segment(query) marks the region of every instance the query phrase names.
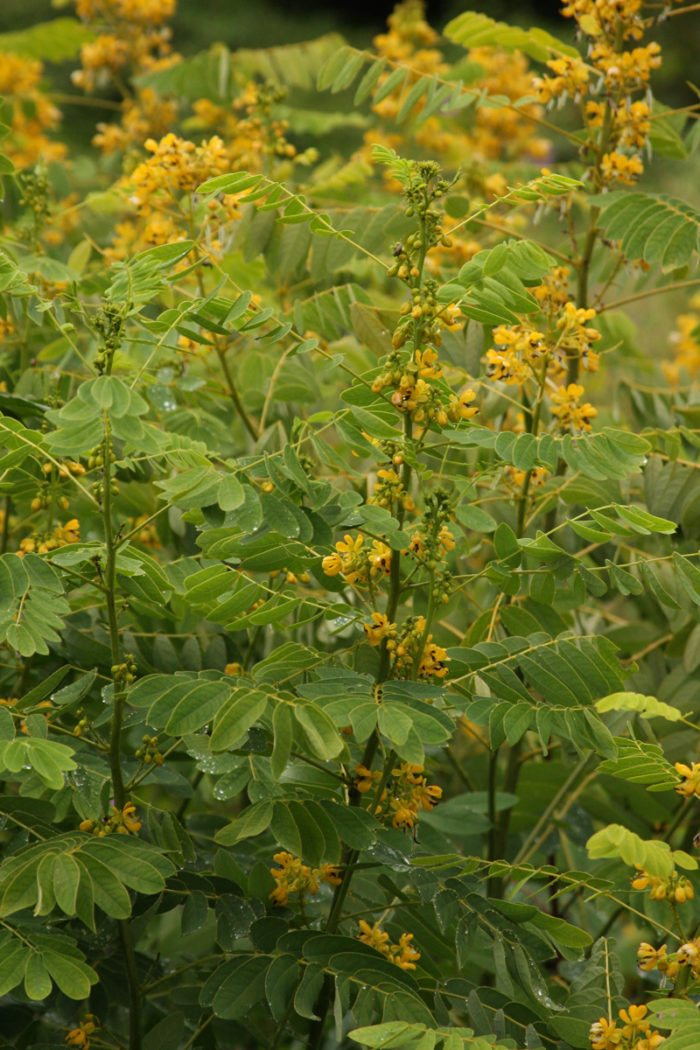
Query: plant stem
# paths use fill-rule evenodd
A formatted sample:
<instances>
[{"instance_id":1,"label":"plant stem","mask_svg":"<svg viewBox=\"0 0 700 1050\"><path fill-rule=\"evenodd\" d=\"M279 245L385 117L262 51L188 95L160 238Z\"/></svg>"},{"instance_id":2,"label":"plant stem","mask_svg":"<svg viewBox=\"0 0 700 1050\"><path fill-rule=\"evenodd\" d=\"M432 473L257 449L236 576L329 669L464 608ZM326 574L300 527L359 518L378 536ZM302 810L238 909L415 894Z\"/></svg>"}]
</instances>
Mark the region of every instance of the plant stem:
<instances>
[{"instance_id":1,"label":"plant stem","mask_svg":"<svg viewBox=\"0 0 700 1050\"><path fill-rule=\"evenodd\" d=\"M585 772L593 756L589 754L578 762L565 782L555 794L533 828L514 859L513 864L525 863L538 848L542 840L549 832L550 825L555 811L563 798L567 796L570 789ZM540 834L544 828L544 835Z\"/></svg>"},{"instance_id":2,"label":"plant stem","mask_svg":"<svg viewBox=\"0 0 700 1050\"><path fill-rule=\"evenodd\" d=\"M114 669L121 664L121 644L117 608L116 581L116 547L112 516L112 445L109 415L105 409L104 416L102 499L105 557L104 586L112 665ZM129 991L129 1050L141 1050L141 993L132 934L128 919L118 920L118 933ZM113 670L113 703L109 750L109 758L115 809L123 810L126 799L121 763L121 734L124 704L126 697L126 681L124 675Z\"/></svg>"},{"instance_id":3,"label":"plant stem","mask_svg":"<svg viewBox=\"0 0 700 1050\"><path fill-rule=\"evenodd\" d=\"M111 467L112 462L111 432L108 414L104 411L105 436L103 443L103 518L105 549L104 586L112 665L113 669L121 664L121 652L120 631L116 606L116 548L112 517ZM113 708L110 737L110 765L114 804L119 810L124 808L125 794L121 763L121 731L126 690L123 676L113 673Z\"/></svg>"},{"instance_id":4,"label":"plant stem","mask_svg":"<svg viewBox=\"0 0 700 1050\"><path fill-rule=\"evenodd\" d=\"M503 792L512 794L517 786L520 769L520 755L522 748L522 739L510 747L503 785ZM495 833L492 840L494 855L492 859L500 859L505 854L512 808L506 806L496 822ZM502 896L503 886L503 876L489 878L489 895L498 897ZM495 792L494 790L493 803L495 816ZM488 801L491 805L491 796Z\"/></svg>"},{"instance_id":5,"label":"plant stem","mask_svg":"<svg viewBox=\"0 0 700 1050\"><path fill-rule=\"evenodd\" d=\"M129 994L129 1050L141 1050L142 1046L141 1031L141 991L131 930L128 919L118 920L118 933L122 954L124 958Z\"/></svg>"},{"instance_id":6,"label":"plant stem","mask_svg":"<svg viewBox=\"0 0 700 1050\"><path fill-rule=\"evenodd\" d=\"M226 382L228 389L228 393L240 418L254 441L258 440L259 435L257 430L244 407L232 376L225 352L217 342L216 346L216 350Z\"/></svg>"}]
</instances>

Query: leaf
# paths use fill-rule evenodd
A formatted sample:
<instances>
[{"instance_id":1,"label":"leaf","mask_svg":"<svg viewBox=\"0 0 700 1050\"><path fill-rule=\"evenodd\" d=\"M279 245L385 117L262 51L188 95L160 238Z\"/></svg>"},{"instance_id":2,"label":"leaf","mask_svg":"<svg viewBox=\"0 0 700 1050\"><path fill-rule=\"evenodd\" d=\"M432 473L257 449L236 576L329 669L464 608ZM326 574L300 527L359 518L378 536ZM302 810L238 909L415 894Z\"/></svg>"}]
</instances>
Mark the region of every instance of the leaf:
<instances>
[{"instance_id":1,"label":"leaf","mask_svg":"<svg viewBox=\"0 0 700 1050\"><path fill-rule=\"evenodd\" d=\"M155 728L163 728L172 735L179 736L195 732L214 718L231 694L231 681L222 677L214 680L192 673L178 672L174 675L150 675L138 680L130 693L130 703L137 707L149 706L148 721Z\"/></svg>"},{"instance_id":2,"label":"leaf","mask_svg":"<svg viewBox=\"0 0 700 1050\"><path fill-rule=\"evenodd\" d=\"M615 759L603 762L598 769L599 773L612 775L633 782L648 785L649 790L666 790L674 787L680 782L679 777L674 768L665 758L661 749L657 744L617 737L615 741L618 755Z\"/></svg>"},{"instance_id":3,"label":"leaf","mask_svg":"<svg viewBox=\"0 0 700 1050\"><path fill-rule=\"evenodd\" d=\"M98 983L98 974L80 959L69 957L56 951L44 950L42 957L45 966L48 973L65 995L74 1000L84 1000L89 997L91 985Z\"/></svg>"},{"instance_id":4,"label":"leaf","mask_svg":"<svg viewBox=\"0 0 700 1050\"><path fill-rule=\"evenodd\" d=\"M294 718L302 730L314 755L324 761L334 758L342 752L345 746L334 724L326 712L321 708L309 705L295 705L294 710Z\"/></svg>"},{"instance_id":5,"label":"leaf","mask_svg":"<svg viewBox=\"0 0 700 1050\"><path fill-rule=\"evenodd\" d=\"M265 974L271 962L267 956L249 955L237 958L232 964L227 964L227 970L211 1001L213 1010L217 1016L230 1020L245 1016L252 1006L264 995L265 983Z\"/></svg>"},{"instance_id":6,"label":"leaf","mask_svg":"<svg viewBox=\"0 0 700 1050\"><path fill-rule=\"evenodd\" d=\"M636 192L617 195L604 205L598 224L608 239L620 241L622 252L630 259L640 258L649 263L660 263L665 272L688 263L693 252L697 251L700 228L700 212L687 202L665 194L647 194Z\"/></svg>"},{"instance_id":7,"label":"leaf","mask_svg":"<svg viewBox=\"0 0 700 1050\"><path fill-rule=\"evenodd\" d=\"M53 871L53 890L57 906L67 915L74 915L76 911L76 904L80 879L80 870L76 862L69 853L56 855Z\"/></svg>"},{"instance_id":8,"label":"leaf","mask_svg":"<svg viewBox=\"0 0 700 1050\"><path fill-rule=\"evenodd\" d=\"M276 703L273 711L272 724L274 742L273 749L270 759L270 769L274 779L279 779L287 765L289 760L293 741L293 715L290 705L280 700Z\"/></svg>"},{"instance_id":9,"label":"leaf","mask_svg":"<svg viewBox=\"0 0 700 1050\"><path fill-rule=\"evenodd\" d=\"M17 941L13 940L9 945L5 944L0 955L0 996L4 996L23 981L28 954L32 949Z\"/></svg>"},{"instance_id":10,"label":"leaf","mask_svg":"<svg viewBox=\"0 0 700 1050\"><path fill-rule=\"evenodd\" d=\"M700 570L685 557L681 556L677 551L673 551L673 562L677 577L686 592L694 604L700 605Z\"/></svg>"},{"instance_id":11,"label":"leaf","mask_svg":"<svg viewBox=\"0 0 700 1050\"><path fill-rule=\"evenodd\" d=\"M237 842L250 837L254 837L268 828L273 814L273 803L267 799L253 804L248 808L234 821L218 831L215 837L216 841L225 846L233 845Z\"/></svg>"},{"instance_id":12,"label":"leaf","mask_svg":"<svg viewBox=\"0 0 700 1050\"><path fill-rule=\"evenodd\" d=\"M267 706L267 697L264 693L244 687L241 687L233 692L229 698L216 714L210 740L210 745L213 752L222 751L238 746L243 740L249 728L256 721Z\"/></svg>"},{"instance_id":13,"label":"leaf","mask_svg":"<svg viewBox=\"0 0 700 1050\"><path fill-rule=\"evenodd\" d=\"M27 997L31 1000L43 1000L50 994L52 987L51 979L40 952L32 951L26 958L24 985Z\"/></svg>"},{"instance_id":14,"label":"leaf","mask_svg":"<svg viewBox=\"0 0 700 1050\"><path fill-rule=\"evenodd\" d=\"M94 34L89 28L74 18L64 17L40 23L21 30L0 34L0 51L17 53L32 58L54 62L62 62L75 57L82 46L94 39Z\"/></svg>"},{"instance_id":15,"label":"leaf","mask_svg":"<svg viewBox=\"0 0 700 1050\"><path fill-rule=\"evenodd\" d=\"M443 32L447 38L467 48L475 48L485 46L502 48L508 51L519 50L540 62L546 61L550 58L565 55L578 58L578 51L571 46L561 42L544 30L527 30L495 21L484 14L468 11L451 20L446 26Z\"/></svg>"},{"instance_id":16,"label":"leaf","mask_svg":"<svg viewBox=\"0 0 700 1050\"><path fill-rule=\"evenodd\" d=\"M597 832L587 840L586 847L591 858L596 859L607 857L619 858L627 865L640 867L650 875L660 878L668 878L673 872L675 863L685 868L697 869L697 861L681 851L672 851L668 843L661 840L643 840L633 832L619 824L611 824Z\"/></svg>"},{"instance_id":17,"label":"leaf","mask_svg":"<svg viewBox=\"0 0 700 1050\"><path fill-rule=\"evenodd\" d=\"M677 721L683 717L680 711L661 701L652 696L646 696L642 694L627 692L621 692L612 694L597 701L595 707L600 713L612 710L624 710L638 712L647 718L662 717L669 721Z\"/></svg>"}]
</instances>

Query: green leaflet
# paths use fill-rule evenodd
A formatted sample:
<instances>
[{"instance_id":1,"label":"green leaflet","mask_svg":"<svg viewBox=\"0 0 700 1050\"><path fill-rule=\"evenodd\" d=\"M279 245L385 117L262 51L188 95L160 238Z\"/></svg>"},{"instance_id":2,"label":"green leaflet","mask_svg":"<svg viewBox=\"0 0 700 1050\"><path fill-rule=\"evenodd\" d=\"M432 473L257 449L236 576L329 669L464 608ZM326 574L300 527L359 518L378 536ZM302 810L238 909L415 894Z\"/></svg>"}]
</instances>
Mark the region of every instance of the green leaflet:
<instances>
[{"instance_id":1,"label":"green leaflet","mask_svg":"<svg viewBox=\"0 0 700 1050\"><path fill-rule=\"evenodd\" d=\"M697 248L700 229L700 212L685 201L665 194L648 194L635 192L627 194L615 194L613 199L603 204L600 226L608 237L621 241L622 251L630 258L640 258L652 264L660 264L663 270L667 270L684 265Z\"/></svg>"},{"instance_id":2,"label":"green leaflet","mask_svg":"<svg viewBox=\"0 0 700 1050\"><path fill-rule=\"evenodd\" d=\"M630 867L637 866L653 876L666 879L674 871L674 865L687 869L697 869L697 860L680 850L671 850L669 844L660 840L643 840L633 832L618 824L611 824L592 835L586 844L590 857L594 859L605 857L617 857Z\"/></svg>"},{"instance_id":3,"label":"green leaflet","mask_svg":"<svg viewBox=\"0 0 700 1050\"><path fill-rule=\"evenodd\" d=\"M545 61L551 57L563 55L575 56L579 53L572 47L561 42L546 32L538 28L527 30L495 21L484 14L473 12L465 12L448 23L443 33L450 39L466 47L495 46L510 50L519 49L539 61Z\"/></svg>"},{"instance_id":4,"label":"green leaflet","mask_svg":"<svg viewBox=\"0 0 700 1050\"><path fill-rule=\"evenodd\" d=\"M156 893L164 889L165 879L175 871L173 864L156 848L131 836L116 835L98 838L79 832L56 835L53 839L27 847L0 863L0 915L5 917L23 909L35 906L44 915L55 906L68 915L81 912L77 900L85 895L110 916L124 918L130 913L131 907L127 887L146 894ZM89 925L94 927L94 920L88 915ZM49 907L45 906L48 894Z\"/></svg>"}]
</instances>

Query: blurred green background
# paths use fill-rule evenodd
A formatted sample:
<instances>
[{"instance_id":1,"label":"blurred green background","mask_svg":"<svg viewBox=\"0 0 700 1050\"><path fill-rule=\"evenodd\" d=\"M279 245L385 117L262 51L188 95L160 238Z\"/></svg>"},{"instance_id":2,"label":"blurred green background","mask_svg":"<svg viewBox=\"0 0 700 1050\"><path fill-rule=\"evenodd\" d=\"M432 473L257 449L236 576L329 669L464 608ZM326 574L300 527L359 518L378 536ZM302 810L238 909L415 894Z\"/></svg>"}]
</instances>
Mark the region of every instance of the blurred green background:
<instances>
[{"instance_id":1,"label":"blurred green background","mask_svg":"<svg viewBox=\"0 0 700 1050\"><path fill-rule=\"evenodd\" d=\"M339 3L325 0L253 0L178 0L178 11L172 22L175 49L187 56L205 49L214 41L222 41L230 47L262 47L307 40L331 31L341 32L351 43L366 47L375 33L382 31L395 0L358 0ZM656 92L665 103L676 106L696 101L696 96L687 84L688 80L698 82L698 45L700 41L700 21L696 15L675 18L657 27L653 34L663 48L664 62L655 79ZM494 18L526 26L539 25L568 40L573 38L573 20L560 17L560 0L518 0L427 0L428 21L439 30L451 18L465 10L481 11ZM20 29L73 11L72 0L0 0L0 33Z\"/></svg>"}]
</instances>

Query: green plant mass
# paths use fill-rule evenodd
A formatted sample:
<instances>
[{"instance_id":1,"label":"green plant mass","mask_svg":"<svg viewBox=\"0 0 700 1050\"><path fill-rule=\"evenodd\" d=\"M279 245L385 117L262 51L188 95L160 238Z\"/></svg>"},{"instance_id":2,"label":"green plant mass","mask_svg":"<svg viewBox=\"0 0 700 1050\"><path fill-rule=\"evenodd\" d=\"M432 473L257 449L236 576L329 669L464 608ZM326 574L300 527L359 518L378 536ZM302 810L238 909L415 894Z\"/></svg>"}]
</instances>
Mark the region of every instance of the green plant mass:
<instances>
[{"instance_id":1,"label":"green plant mass","mask_svg":"<svg viewBox=\"0 0 700 1050\"><path fill-rule=\"evenodd\" d=\"M77 0L60 4L54 20L1 35L0 449L0 1050L351 1050L689 1050L700 1045L700 877L694 838L700 826L700 311L697 100L672 108L653 94L662 20L691 38L699 4L569 0L557 30L523 29L466 11L434 30L419 0L403 0L365 51L332 34L302 43L233 51L221 43L183 59L168 28L176 0ZM93 143L78 150L68 107Z\"/></svg>"}]
</instances>

